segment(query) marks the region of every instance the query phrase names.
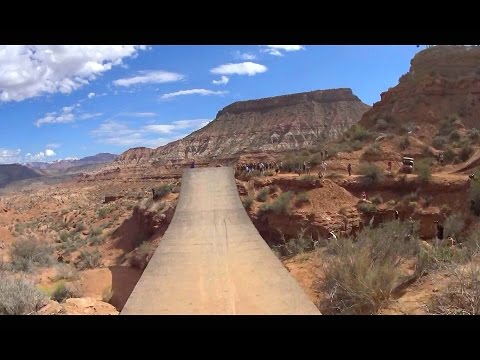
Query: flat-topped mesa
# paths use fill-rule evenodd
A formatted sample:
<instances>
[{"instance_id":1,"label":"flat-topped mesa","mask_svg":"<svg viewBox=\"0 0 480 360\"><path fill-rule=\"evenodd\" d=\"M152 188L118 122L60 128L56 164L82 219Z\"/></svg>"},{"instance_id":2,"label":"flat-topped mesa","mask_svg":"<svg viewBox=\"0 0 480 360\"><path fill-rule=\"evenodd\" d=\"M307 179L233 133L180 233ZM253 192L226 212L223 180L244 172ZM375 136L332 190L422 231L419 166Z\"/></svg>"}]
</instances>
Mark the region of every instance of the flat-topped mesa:
<instances>
[{"instance_id":1,"label":"flat-topped mesa","mask_svg":"<svg viewBox=\"0 0 480 360\"><path fill-rule=\"evenodd\" d=\"M218 118L226 113L235 114L239 114L245 112L255 112L265 110L269 110L280 107L295 105L311 101L314 101L320 103L329 103L343 101L362 101L356 96L355 96L350 88L341 88L337 89L318 90L309 92L298 93L245 101L241 101L230 104L218 112L216 118Z\"/></svg>"},{"instance_id":2,"label":"flat-topped mesa","mask_svg":"<svg viewBox=\"0 0 480 360\"><path fill-rule=\"evenodd\" d=\"M230 159L242 153L263 152L276 152L291 149L299 149L320 144L337 137L352 125L358 122L363 114L369 107L353 94L351 89L334 89L307 92L233 103L218 112L216 118L204 127L179 140L153 150L147 149L132 149L121 155L117 161L130 164L146 163L173 165L193 159L205 161L212 159Z\"/></svg>"}]
</instances>

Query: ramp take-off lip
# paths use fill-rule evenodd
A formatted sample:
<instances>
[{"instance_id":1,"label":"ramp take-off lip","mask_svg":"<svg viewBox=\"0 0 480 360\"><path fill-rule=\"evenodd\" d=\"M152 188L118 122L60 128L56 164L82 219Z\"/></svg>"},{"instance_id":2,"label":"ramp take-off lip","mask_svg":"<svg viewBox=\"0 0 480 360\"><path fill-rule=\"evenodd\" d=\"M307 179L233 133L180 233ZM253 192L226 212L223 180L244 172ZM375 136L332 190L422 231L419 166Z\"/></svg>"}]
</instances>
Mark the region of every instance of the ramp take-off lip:
<instances>
[{"instance_id":1,"label":"ramp take-off lip","mask_svg":"<svg viewBox=\"0 0 480 360\"><path fill-rule=\"evenodd\" d=\"M240 201L231 167L189 169L184 171L179 201L171 223L148 265L120 314L321 314L270 249L251 222Z\"/></svg>"}]
</instances>

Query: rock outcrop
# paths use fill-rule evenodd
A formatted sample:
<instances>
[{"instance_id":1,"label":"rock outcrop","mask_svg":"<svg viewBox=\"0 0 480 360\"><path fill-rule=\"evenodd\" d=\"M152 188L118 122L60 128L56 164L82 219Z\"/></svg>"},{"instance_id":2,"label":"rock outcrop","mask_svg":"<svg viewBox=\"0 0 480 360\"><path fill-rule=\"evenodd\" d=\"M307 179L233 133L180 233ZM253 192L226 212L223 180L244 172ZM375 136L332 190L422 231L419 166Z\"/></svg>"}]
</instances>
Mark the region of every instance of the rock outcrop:
<instances>
[{"instance_id":1,"label":"rock outcrop","mask_svg":"<svg viewBox=\"0 0 480 360\"><path fill-rule=\"evenodd\" d=\"M466 128L480 127L479 112L480 114L480 46L434 46L418 53L412 60L409 72L401 77L398 85L381 94L381 101L375 103L371 109L364 114L360 122L362 126L371 129L380 125L384 128L388 127L390 132L397 133L405 133L409 131L428 143L438 131L441 121L451 117L459 118Z\"/></svg>"},{"instance_id":2,"label":"rock outcrop","mask_svg":"<svg viewBox=\"0 0 480 360\"><path fill-rule=\"evenodd\" d=\"M234 103L219 111L215 119L206 126L182 139L153 150L145 148L130 149L118 158L118 163L145 162L155 162L164 163L187 160L192 158L199 159L226 158L243 153L258 151L266 152L302 148L320 143L335 138L354 123L358 122L364 112L368 110L369 106L361 102L359 98L352 93L351 89L332 89L308 92Z\"/></svg>"}]
</instances>

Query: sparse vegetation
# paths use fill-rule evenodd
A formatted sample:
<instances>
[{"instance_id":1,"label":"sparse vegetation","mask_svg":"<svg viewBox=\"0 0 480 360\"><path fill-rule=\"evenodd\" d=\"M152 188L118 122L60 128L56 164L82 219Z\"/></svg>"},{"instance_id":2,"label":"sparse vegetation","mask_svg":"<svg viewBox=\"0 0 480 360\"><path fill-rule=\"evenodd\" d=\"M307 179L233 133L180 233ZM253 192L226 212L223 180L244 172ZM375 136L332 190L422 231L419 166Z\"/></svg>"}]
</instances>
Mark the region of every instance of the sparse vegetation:
<instances>
[{"instance_id":1,"label":"sparse vegetation","mask_svg":"<svg viewBox=\"0 0 480 360\"><path fill-rule=\"evenodd\" d=\"M455 213L455 214L450 215L445 221L444 226L444 233L446 237L451 236L455 239L458 239L459 236L463 230L465 226L465 224L464 220L461 215Z\"/></svg>"},{"instance_id":2,"label":"sparse vegetation","mask_svg":"<svg viewBox=\"0 0 480 360\"><path fill-rule=\"evenodd\" d=\"M260 202L265 202L267 199L270 192L270 190L268 186L266 186L259 191L257 195L256 200Z\"/></svg>"},{"instance_id":3,"label":"sparse vegetation","mask_svg":"<svg viewBox=\"0 0 480 360\"><path fill-rule=\"evenodd\" d=\"M404 135L400 140L399 145L401 150L406 150L410 145L410 140L408 135Z\"/></svg>"},{"instance_id":4,"label":"sparse vegetation","mask_svg":"<svg viewBox=\"0 0 480 360\"><path fill-rule=\"evenodd\" d=\"M381 153L380 147L378 143L376 142L368 146L364 152L364 155L371 156L375 156Z\"/></svg>"},{"instance_id":5,"label":"sparse vegetation","mask_svg":"<svg viewBox=\"0 0 480 360\"><path fill-rule=\"evenodd\" d=\"M81 251L79 256L79 260L76 266L78 269L83 270L85 269L98 267L100 265L101 255L99 251L97 250L93 250L95 251Z\"/></svg>"},{"instance_id":6,"label":"sparse vegetation","mask_svg":"<svg viewBox=\"0 0 480 360\"><path fill-rule=\"evenodd\" d=\"M397 221L381 224L378 228L366 228L358 234L356 243L350 238L341 238L336 241L332 241L328 246L328 251L331 255L327 260L325 268L325 280L321 286L327 291L329 299L328 308L332 313L355 314L374 314L385 304L389 301L392 291L399 282L401 275L400 264L407 260L415 257L419 250L419 244L415 228L411 228L408 224Z\"/></svg>"},{"instance_id":7,"label":"sparse vegetation","mask_svg":"<svg viewBox=\"0 0 480 360\"><path fill-rule=\"evenodd\" d=\"M27 280L23 277L9 277L0 273L0 315L17 315L33 313L41 308L45 302L45 297L41 292L37 290L32 282Z\"/></svg>"},{"instance_id":8,"label":"sparse vegetation","mask_svg":"<svg viewBox=\"0 0 480 360\"><path fill-rule=\"evenodd\" d=\"M463 144L458 155L461 161L466 161L470 158L474 151L471 145L467 143L466 143L464 144Z\"/></svg>"},{"instance_id":9,"label":"sparse vegetation","mask_svg":"<svg viewBox=\"0 0 480 360\"><path fill-rule=\"evenodd\" d=\"M290 192L287 192L283 193L275 199L276 200L269 204L263 204L260 208L260 212L265 213L272 212L278 215L282 214L287 215L291 214L290 213L290 202L293 194Z\"/></svg>"},{"instance_id":10,"label":"sparse vegetation","mask_svg":"<svg viewBox=\"0 0 480 360\"><path fill-rule=\"evenodd\" d=\"M443 149L444 147L448 142L448 140L444 137L440 136L435 136L432 142L432 145L437 149Z\"/></svg>"},{"instance_id":11,"label":"sparse vegetation","mask_svg":"<svg viewBox=\"0 0 480 360\"><path fill-rule=\"evenodd\" d=\"M103 207L98 210L98 216L100 219L104 219L111 211L111 208L107 206L108 207Z\"/></svg>"},{"instance_id":12,"label":"sparse vegetation","mask_svg":"<svg viewBox=\"0 0 480 360\"><path fill-rule=\"evenodd\" d=\"M370 214L376 211L377 209L376 205L372 203L368 202L360 202L357 206L358 210L363 213L366 214Z\"/></svg>"},{"instance_id":13,"label":"sparse vegetation","mask_svg":"<svg viewBox=\"0 0 480 360\"><path fill-rule=\"evenodd\" d=\"M380 195L376 195L371 198L371 202L376 205L378 205L382 203L383 201L382 197Z\"/></svg>"},{"instance_id":14,"label":"sparse vegetation","mask_svg":"<svg viewBox=\"0 0 480 360\"><path fill-rule=\"evenodd\" d=\"M295 202L297 206L301 206L302 204L307 203L310 201L308 194L305 192L301 192L296 195L296 199Z\"/></svg>"},{"instance_id":15,"label":"sparse vegetation","mask_svg":"<svg viewBox=\"0 0 480 360\"><path fill-rule=\"evenodd\" d=\"M79 274L75 268L68 264L58 264L56 268L56 273L54 277L53 278L54 281L65 280L76 280L79 278Z\"/></svg>"},{"instance_id":16,"label":"sparse vegetation","mask_svg":"<svg viewBox=\"0 0 480 360\"><path fill-rule=\"evenodd\" d=\"M423 159L418 161L415 167L415 169L418 175L418 178L422 181L426 182L430 180L431 178L431 167L430 163L427 159Z\"/></svg>"},{"instance_id":17,"label":"sparse vegetation","mask_svg":"<svg viewBox=\"0 0 480 360\"><path fill-rule=\"evenodd\" d=\"M96 236L100 235L103 231L103 229L99 228L94 228L90 231L90 235L92 236Z\"/></svg>"},{"instance_id":18,"label":"sparse vegetation","mask_svg":"<svg viewBox=\"0 0 480 360\"><path fill-rule=\"evenodd\" d=\"M272 250L280 257L289 257L303 253L314 249L314 241L311 235L305 235L306 229L302 228L299 232L296 237L286 240L284 235L282 233L281 240L281 244L277 245L274 245Z\"/></svg>"},{"instance_id":19,"label":"sparse vegetation","mask_svg":"<svg viewBox=\"0 0 480 360\"><path fill-rule=\"evenodd\" d=\"M51 299L56 301L58 302L62 302L67 299L70 298L74 298L83 296L79 288L74 286L75 285L65 283L64 281L60 281L56 286L52 293L51 298Z\"/></svg>"},{"instance_id":20,"label":"sparse vegetation","mask_svg":"<svg viewBox=\"0 0 480 360\"><path fill-rule=\"evenodd\" d=\"M153 198L154 200L163 198L164 197L173 190L174 186L174 184L163 184L153 189Z\"/></svg>"},{"instance_id":21,"label":"sparse vegetation","mask_svg":"<svg viewBox=\"0 0 480 360\"><path fill-rule=\"evenodd\" d=\"M363 175L366 182L369 183L375 183L381 181L383 178L383 174L382 170L378 168L375 164L371 163L362 163L359 170L361 175Z\"/></svg>"},{"instance_id":22,"label":"sparse vegetation","mask_svg":"<svg viewBox=\"0 0 480 360\"><path fill-rule=\"evenodd\" d=\"M143 241L139 247L133 252L129 260L131 266L138 268L142 270L147 266L148 262L149 261L153 251L153 245L152 243L147 241Z\"/></svg>"},{"instance_id":23,"label":"sparse vegetation","mask_svg":"<svg viewBox=\"0 0 480 360\"><path fill-rule=\"evenodd\" d=\"M254 200L253 197L249 196L248 196L244 198L242 202L245 209L250 210Z\"/></svg>"},{"instance_id":24,"label":"sparse vegetation","mask_svg":"<svg viewBox=\"0 0 480 360\"><path fill-rule=\"evenodd\" d=\"M39 241L33 238L26 238L24 239L20 239L14 242L10 248L11 264L12 268L16 270L28 272L33 270L33 268L51 265L53 261L52 256L52 248L47 244Z\"/></svg>"}]
</instances>

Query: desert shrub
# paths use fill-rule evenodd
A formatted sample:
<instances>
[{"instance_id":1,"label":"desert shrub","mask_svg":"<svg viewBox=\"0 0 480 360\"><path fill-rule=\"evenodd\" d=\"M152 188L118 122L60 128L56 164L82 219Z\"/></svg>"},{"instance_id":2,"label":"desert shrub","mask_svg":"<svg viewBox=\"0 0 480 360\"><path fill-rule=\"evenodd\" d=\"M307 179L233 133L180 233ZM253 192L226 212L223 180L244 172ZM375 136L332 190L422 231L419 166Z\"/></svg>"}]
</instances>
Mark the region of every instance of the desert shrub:
<instances>
[{"instance_id":1,"label":"desert shrub","mask_svg":"<svg viewBox=\"0 0 480 360\"><path fill-rule=\"evenodd\" d=\"M97 250L93 250L95 251L81 251L79 257L79 261L77 262L76 267L81 270L98 267L100 264L101 257L101 253Z\"/></svg>"},{"instance_id":2,"label":"desert shrub","mask_svg":"<svg viewBox=\"0 0 480 360\"><path fill-rule=\"evenodd\" d=\"M84 230L85 228L85 224L84 226L83 222L80 222L76 224L75 228L75 232L80 232Z\"/></svg>"},{"instance_id":3,"label":"desert shrub","mask_svg":"<svg viewBox=\"0 0 480 360\"><path fill-rule=\"evenodd\" d=\"M311 235L305 235L306 229L302 228L298 233L297 236L286 240L284 235L282 234L281 240L281 244L273 247L273 249L278 255L286 257L294 256L314 249L314 241Z\"/></svg>"},{"instance_id":4,"label":"desert shrub","mask_svg":"<svg viewBox=\"0 0 480 360\"><path fill-rule=\"evenodd\" d=\"M382 203L383 201L382 197L380 195L376 195L371 198L371 202L376 205L378 205Z\"/></svg>"},{"instance_id":5,"label":"desert shrub","mask_svg":"<svg viewBox=\"0 0 480 360\"><path fill-rule=\"evenodd\" d=\"M461 137L460 133L456 130L452 131L449 135L449 140L452 142L459 141Z\"/></svg>"},{"instance_id":6,"label":"desert shrub","mask_svg":"<svg viewBox=\"0 0 480 360\"><path fill-rule=\"evenodd\" d=\"M456 156L455 152L453 150L450 146L448 146L443 153L444 157L444 161L447 163L449 163L453 162L453 161Z\"/></svg>"},{"instance_id":7,"label":"desert shrub","mask_svg":"<svg viewBox=\"0 0 480 360\"><path fill-rule=\"evenodd\" d=\"M410 145L410 140L408 135L404 135L400 140L399 145L402 150L403 150L407 149Z\"/></svg>"},{"instance_id":8,"label":"desert shrub","mask_svg":"<svg viewBox=\"0 0 480 360\"><path fill-rule=\"evenodd\" d=\"M331 255L326 259L325 280L321 286L328 293L329 310L335 313L354 314L374 314L385 304L389 301L392 291L398 283L401 275L400 266L404 261L415 257L419 250L419 243L416 233L416 228L404 222L395 221L384 223L376 228L366 228L358 234L356 243L350 238L341 238L328 244L328 251Z\"/></svg>"},{"instance_id":9,"label":"desert shrub","mask_svg":"<svg viewBox=\"0 0 480 360\"><path fill-rule=\"evenodd\" d=\"M361 175L363 175L366 182L369 183L375 183L381 181L383 178L383 174L382 170L372 163L362 163L359 170Z\"/></svg>"},{"instance_id":10,"label":"desert shrub","mask_svg":"<svg viewBox=\"0 0 480 360\"><path fill-rule=\"evenodd\" d=\"M470 144L464 144L460 149L460 151L458 155L461 161L465 161L469 159L471 156L474 150Z\"/></svg>"},{"instance_id":11,"label":"desert shrub","mask_svg":"<svg viewBox=\"0 0 480 360\"><path fill-rule=\"evenodd\" d=\"M138 268L142 270L146 267L150 258L153 253L153 245L151 242L145 241L141 243L141 244L133 253L129 260L131 266Z\"/></svg>"},{"instance_id":12,"label":"desert shrub","mask_svg":"<svg viewBox=\"0 0 480 360\"><path fill-rule=\"evenodd\" d=\"M107 206L108 207L103 207L98 210L98 217L101 219L105 218L107 214L109 214L111 212L111 208Z\"/></svg>"},{"instance_id":13,"label":"desert shrub","mask_svg":"<svg viewBox=\"0 0 480 360\"><path fill-rule=\"evenodd\" d=\"M90 232L90 233L92 236L96 236L100 235L103 231L103 229L99 228L93 228Z\"/></svg>"},{"instance_id":14,"label":"desert shrub","mask_svg":"<svg viewBox=\"0 0 480 360\"><path fill-rule=\"evenodd\" d=\"M79 278L79 274L75 268L68 264L58 264L56 267L56 273L53 278L54 281L65 280L76 280Z\"/></svg>"},{"instance_id":15,"label":"desert shrub","mask_svg":"<svg viewBox=\"0 0 480 360\"><path fill-rule=\"evenodd\" d=\"M389 126L388 122L386 120L382 119L378 119L376 122L375 128L378 130L382 131L387 129Z\"/></svg>"},{"instance_id":16,"label":"desert shrub","mask_svg":"<svg viewBox=\"0 0 480 360\"><path fill-rule=\"evenodd\" d=\"M380 148L379 144L375 142L376 143L374 143L367 147L365 151L364 150L364 155L373 156L380 154L381 151Z\"/></svg>"},{"instance_id":17,"label":"desert shrub","mask_svg":"<svg viewBox=\"0 0 480 360\"><path fill-rule=\"evenodd\" d=\"M415 166L415 169L420 180L425 182L430 180L431 178L431 166L429 161L425 159L421 159L423 160L419 160Z\"/></svg>"},{"instance_id":18,"label":"desert shrub","mask_svg":"<svg viewBox=\"0 0 480 360\"><path fill-rule=\"evenodd\" d=\"M480 139L480 131L478 129L474 128L470 129L469 128L468 135L469 139L474 142L478 142Z\"/></svg>"},{"instance_id":19,"label":"desert shrub","mask_svg":"<svg viewBox=\"0 0 480 360\"><path fill-rule=\"evenodd\" d=\"M272 203L268 204L263 204L260 208L260 212L265 213L272 212L278 215L282 214L287 215L291 214L290 213L290 203L292 196L292 192L287 192L283 193L275 199Z\"/></svg>"},{"instance_id":20,"label":"desert shrub","mask_svg":"<svg viewBox=\"0 0 480 360\"><path fill-rule=\"evenodd\" d=\"M266 186L259 191L257 195L256 200L260 202L264 202L267 200L270 190L268 186Z\"/></svg>"},{"instance_id":21,"label":"desert shrub","mask_svg":"<svg viewBox=\"0 0 480 360\"><path fill-rule=\"evenodd\" d=\"M253 198L254 197L248 196L244 198L242 202L245 209L250 210L254 200Z\"/></svg>"},{"instance_id":22,"label":"desert shrub","mask_svg":"<svg viewBox=\"0 0 480 360\"><path fill-rule=\"evenodd\" d=\"M370 132L366 129L360 125L354 125L351 127L345 132L344 137L345 139L355 141L363 141L368 140L371 136Z\"/></svg>"},{"instance_id":23,"label":"desert shrub","mask_svg":"<svg viewBox=\"0 0 480 360\"><path fill-rule=\"evenodd\" d=\"M59 239L61 243L62 241L62 243L67 241L70 237L70 234L66 231L64 230L59 233Z\"/></svg>"},{"instance_id":24,"label":"desert shrub","mask_svg":"<svg viewBox=\"0 0 480 360\"><path fill-rule=\"evenodd\" d=\"M376 205L372 203L368 202L360 202L359 204L358 202L357 208L359 211L365 214L369 214L375 212L377 209Z\"/></svg>"},{"instance_id":25,"label":"desert shrub","mask_svg":"<svg viewBox=\"0 0 480 360\"><path fill-rule=\"evenodd\" d=\"M162 198L172 191L174 187L174 184L163 184L153 189L153 199L160 199Z\"/></svg>"},{"instance_id":26,"label":"desert shrub","mask_svg":"<svg viewBox=\"0 0 480 360\"><path fill-rule=\"evenodd\" d=\"M39 310L45 302L45 296L40 291L36 289L33 283L22 277L10 277L0 274L0 315L15 315L28 314Z\"/></svg>"},{"instance_id":27,"label":"desert shrub","mask_svg":"<svg viewBox=\"0 0 480 360\"><path fill-rule=\"evenodd\" d=\"M268 171L264 171L264 176L273 176L276 174L271 170L266 170Z\"/></svg>"},{"instance_id":28,"label":"desert shrub","mask_svg":"<svg viewBox=\"0 0 480 360\"><path fill-rule=\"evenodd\" d=\"M92 236L88 238L88 243L93 246L98 245L100 245L104 243L105 239L105 237L99 235L97 236Z\"/></svg>"},{"instance_id":29,"label":"desert shrub","mask_svg":"<svg viewBox=\"0 0 480 360\"><path fill-rule=\"evenodd\" d=\"M308 194L305 192L301 192L296 195L296 199L295 202L297 206L302 205L304 203L308 203L310 201L309 198Z\"/></svg>"},{"instance_id":30,"label":"desert shrub","mask_svg":"<svg viewBox=\"0 0 480 360\"><path fill-rule=\"evenodd\" d=\"M463 230L465 226L465 224L464 220L461 215L457 214L452 214L446 218L444 225L444 234L446 237L451 236L454 238L458 238L458 237Z\"/></svg>"},{"instance_id":31,"label":"desert shrub","mask_svg":"<svg viewBox=\"0 0 480 360\"><path fill-rule=\"evenodd\" d=\"M443 149L444 147L447 143L448 142L446 138L441 136L437 136L433 138L432 145L437 149Z\"/></svg>"},{"instance_id":32,"label":"desert shrub","mask_svg":"<svg viewBox=\"0 0 480 360\"><path fill-rule=\"evenodd\" d=\"M476 173L475 180L471 181L470 185L469 194L470 205L470 209L475 215L480 216L480 180L479 178L480 174Z\"/></svg>"},{"instance_id":33,"label":"desert shrub","mask_svg":"<svg viewBox=\"0 0 480 360\"><path fill-rule=\"evenodd\" d=\"M474 265L467 269L458 268L452 271L453 279L449 286L439 294L433 296L431 303L429 307L429 312L437 314L450 315L480 315L480 269L478 265Z\"/></svg>"},{"instance_id":34,"label":"desert shrub","mask_svg":"<svg viewBox=\"0 0 480 360\"><path fill-rule=\"evenodd\" d=\"M75 298L80 297L82 296L82 292L81 292L79 287L76 287L71 284L67 284L63 281L60 281L56 286L52 293L51 298L53 300L54 300L58 302L62 302L67 299L70 298Z\"/></svg>"},{"instance_id":35,"label":"desert shrub","mask_svg":"<svg viewBox=\"0 0 480 360\"><path fill-rule=\"evenodd\" d=\"M305 182L314 181L318 178L316 176L312 175L303 175L301 176L296 180L301 181L307 181Z\"/></svg>"},{"instance_id":36,"label":"desert shrub","mask_svg":"<svg viewBox=\"0 0 480 360\"><path fill-rule=\"evenodd\" d=\"M13 243L10 249L11 262L12 268L16 270L28 272L37 267L47 266L53 263L52 252L52 247L49 245L32 238L27 238L25 239L19 239Z\"/></svg>"}]
</instances>

